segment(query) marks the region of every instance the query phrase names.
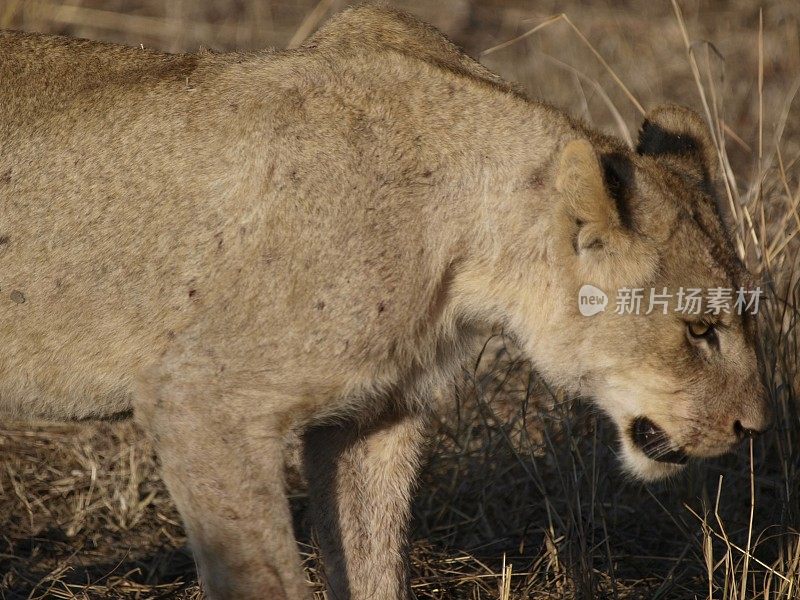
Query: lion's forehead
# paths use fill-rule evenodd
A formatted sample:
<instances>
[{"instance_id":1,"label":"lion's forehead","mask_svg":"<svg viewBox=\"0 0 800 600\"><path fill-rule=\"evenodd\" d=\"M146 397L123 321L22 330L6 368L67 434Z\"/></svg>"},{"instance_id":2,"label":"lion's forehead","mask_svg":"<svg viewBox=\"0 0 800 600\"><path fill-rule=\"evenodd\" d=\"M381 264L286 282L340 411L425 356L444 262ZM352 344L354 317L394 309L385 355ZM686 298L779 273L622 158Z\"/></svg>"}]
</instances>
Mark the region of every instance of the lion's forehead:
<instances>
[{"instance_id":1,"label":"lion's forehead","mask_svg":"<svg viewBox=\"0 0 800 600\"><path fill-rule=\"evenodd\" d=\"M672 278L687 278L687 283L701 281L711 285L750 289L754 287L754 281L736 251L734 241L727 230L720 210L712 198L704 197L694 201L690 206L684 206L679 208L673 229L662 249L662 255L664 266L673 272L667 274Z\"/></svg>"}]
</instances>

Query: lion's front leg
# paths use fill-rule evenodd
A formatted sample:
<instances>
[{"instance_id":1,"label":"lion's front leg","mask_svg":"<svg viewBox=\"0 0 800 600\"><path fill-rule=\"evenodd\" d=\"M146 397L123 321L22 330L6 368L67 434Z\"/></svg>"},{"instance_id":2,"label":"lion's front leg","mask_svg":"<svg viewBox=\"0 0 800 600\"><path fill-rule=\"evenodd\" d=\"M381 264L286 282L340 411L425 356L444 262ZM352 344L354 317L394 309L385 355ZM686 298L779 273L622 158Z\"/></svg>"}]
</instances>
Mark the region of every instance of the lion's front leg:
<instances>
[{"instance_id":1,"label":"lion's front leg","mask_svg":"<svg viewBox=\"0 0 800 600\"><path fill-rule=\"evenodd\" d=\"M283 484L283 439L274 424L281 421L280 415L262 415L249 410L252 394L228 387L225 381L235 379L235 374L223 376L208 364L196 365L186 361L175 361L168 367L154 369L142 377L136 404L137 418L151 435L161 459L163 477L183 519L205 591L211 599L298 600L309 598L310 594L300 563L292 527L292 520Z\"/></svg>"},{"instance_id":2,"label":"lion's front leg","mask_svg":"<svg viewBox=\"0 0 800 600\"><path fill-rule=\"evenodd\" d=\"M429 419L422 416L394 415L381 420L366 430L346 424L314 428L305 434L305 464L317 534L320 542L331 599L336 600L408 600L413 597L409 584L407 540L410 519L412 494Z\"/></svg>"}]
</instances>

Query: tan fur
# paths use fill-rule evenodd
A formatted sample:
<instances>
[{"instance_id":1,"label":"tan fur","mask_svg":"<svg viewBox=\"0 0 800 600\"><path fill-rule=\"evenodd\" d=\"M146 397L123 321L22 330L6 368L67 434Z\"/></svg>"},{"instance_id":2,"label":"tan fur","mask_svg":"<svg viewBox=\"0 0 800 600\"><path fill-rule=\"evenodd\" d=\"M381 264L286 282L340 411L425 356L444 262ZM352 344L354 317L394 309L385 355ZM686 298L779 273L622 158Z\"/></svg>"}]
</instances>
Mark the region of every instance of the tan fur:
<instances>
[{"instance_id":1,"label":"tan fur","mask_svg":"<svg viewBox=\"0 0 800 600\"><path fill-rule=\"evenodd\" d=\"M363 7L344 12L298 51L242 54L170 55L85 41L0 32L0 408L12 416L66 419L105 417L134 410L160 451L165 480L185 521L206 589L212 598L301 598L307 595L293 540L280 459L286 436L302 432L311 494L333 598L408 598L405 548L410 499L435 391L471 356L477 330L498 322L517 338L548 382L593 397L618 425L628 468L646 479L674 472L677 467L654 462L633 448L627 432L634 417L646 414L693 456L724 453L735 440L734 423L760 430L766 420L756 362L752 322L727 316L719 353L686 344L684 322L673 315L619 316L610 311L588 319L578 314L577 291L584 282L612 288L642 285L737 285L748 277L733 254L708 192L714 154L705 125L691 112L669 106L651 114L652 121L701 143L697 152L675 157L637 155L614 140L589 131L551 107L529 101L423 23L385 9ZM611 152L624 158L636 174L624 213L613 199L599 162Z\"/></svg>"}]
</instances>

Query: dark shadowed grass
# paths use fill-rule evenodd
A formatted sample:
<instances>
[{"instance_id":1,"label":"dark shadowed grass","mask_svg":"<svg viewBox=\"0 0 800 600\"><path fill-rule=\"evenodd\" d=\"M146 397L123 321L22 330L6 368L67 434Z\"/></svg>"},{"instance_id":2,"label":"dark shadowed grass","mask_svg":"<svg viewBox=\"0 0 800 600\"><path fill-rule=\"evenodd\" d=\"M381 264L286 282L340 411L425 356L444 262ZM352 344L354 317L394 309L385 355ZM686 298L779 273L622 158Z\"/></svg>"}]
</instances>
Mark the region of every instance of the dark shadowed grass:
<instances>
[{"instance_id":1,"label":"dark shadowed grass","mask_svg":"<svg viewBox=\"0 0 800 600\"><path fill-rule=\"evenodd\" d=\"M800 5L792 0L757 3L741 0L706 3L592 2L443 0L439 2L398 1L439 26L476 55L546 23L536 31L486 55L483 62L506 77L521 82L532 95L552 101L602 129L633 140L643 110L666 100L692 105L713 124L725 176L724 195L738 248L769 297L762 309L760 350L777 419L775 429L730 456L691 466L688 473L669 482L647 486L631 480L619 470L614 430L589 406L548 389L501 334L490 339L482 356L455 382L420 480L414 511L413 585L418 598L456 599L565 598L785 599L800 597L800 418L799 390L800 224L800 117L794 101L800 85ZM160 481L151 449L131 424L54 426L0 424L0 598L199 598L201 594L178 516ZM177 50L207 46L222 49L295 44L343 2L227 0L202 2L154 0L0 0L0 24ZM293 488L293 509L310 579L317 581L318 562L307 522L304 492Z\"/></svg>"}]
</instances>

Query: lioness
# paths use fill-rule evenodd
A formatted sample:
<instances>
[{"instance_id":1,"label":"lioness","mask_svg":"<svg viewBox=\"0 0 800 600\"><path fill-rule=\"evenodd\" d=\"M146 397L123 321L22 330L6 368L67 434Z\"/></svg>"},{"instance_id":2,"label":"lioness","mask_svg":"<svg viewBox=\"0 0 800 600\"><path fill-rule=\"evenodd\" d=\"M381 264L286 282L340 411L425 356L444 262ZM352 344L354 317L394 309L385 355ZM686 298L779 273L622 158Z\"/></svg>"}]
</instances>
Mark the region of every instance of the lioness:
<instances>
[{"instance_id":1,"label":"lioness","mask_svg":"<svg viewBox=\"0 0 800 600\"><path fill-rule=\"evenodd\" d=\"M176 55L57 37L6 32L0 34L0 405L8 416L59 419L104 418L133 411L158 448L166 483L183 517L206 590L211 598L305 599L309 594L297 555L282 478L283 441L299 432L332 599L409 599L405 553L410 497L436 389L455 375L485 324L501 324L517 339L547 382L592 398L616 422L625 466L644 480L676 473L686 458L720 455L739 439L764 428L768 418L757 366L754 317L727 312L694 315L658 310L636 316L608 309L588 318L579 313L578 290L587 283L604 290L685 286L738 288L750 282L722 226L715 202L716 151L702 119L685 108L661 107L646 116L636 152L525 96L468 57L436 31L406 15L369 6L343 12L300 49L284 52Z\"/></svg>"}]
</instances>

